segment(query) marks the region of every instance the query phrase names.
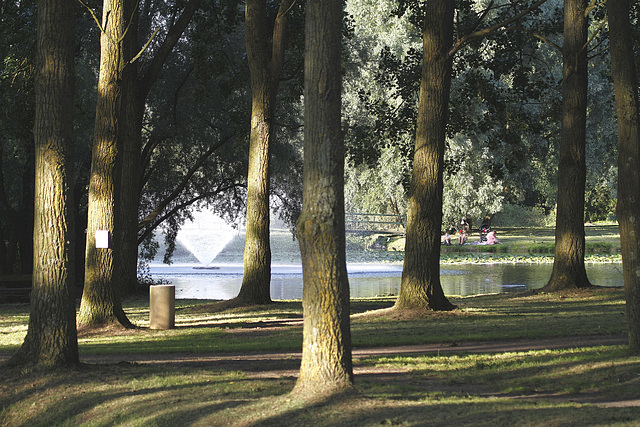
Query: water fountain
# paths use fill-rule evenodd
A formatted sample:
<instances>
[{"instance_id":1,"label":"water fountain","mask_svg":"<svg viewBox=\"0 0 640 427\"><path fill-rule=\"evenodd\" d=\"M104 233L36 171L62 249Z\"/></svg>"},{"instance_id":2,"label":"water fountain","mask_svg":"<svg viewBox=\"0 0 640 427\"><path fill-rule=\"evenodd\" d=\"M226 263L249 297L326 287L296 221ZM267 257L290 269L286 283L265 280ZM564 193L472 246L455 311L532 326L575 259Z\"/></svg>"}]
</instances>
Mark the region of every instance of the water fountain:
<instances>
[{"instance_id":1,"label":"water fountain","mask_svg":"<svg viewBox=\"0 0 640 427\"><path fill-rule=\"evenodd\" d=\"M214 268L209 266L216 257L234 237L239 232L224 221L221 217L209 210L202 210L193 213L193 221L188 221L182 226L177 235L177 240L198 259L202 266L201 268Z\"/></svg>"}]
</instances>

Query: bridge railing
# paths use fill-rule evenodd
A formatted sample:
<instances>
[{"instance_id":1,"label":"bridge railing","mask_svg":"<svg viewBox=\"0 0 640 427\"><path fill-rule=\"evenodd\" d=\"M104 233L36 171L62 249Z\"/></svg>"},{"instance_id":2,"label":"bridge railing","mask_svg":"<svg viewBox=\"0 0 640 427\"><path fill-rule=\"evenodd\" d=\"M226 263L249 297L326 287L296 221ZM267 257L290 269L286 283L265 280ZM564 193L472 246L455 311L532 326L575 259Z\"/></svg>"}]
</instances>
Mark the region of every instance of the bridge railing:
<instances>
[{"instance_id":1,"label":"bridge railing","mask_svg":"<svg viewBox=\"0 0 640 427\"><path fill-rule=\"evenodd\" d=\"M404 233L406 228L406 215L385 214L359 213L347 212L345 215L345 227L347 232L364 232L397 233Z\"/></svg>"}]
</instances>

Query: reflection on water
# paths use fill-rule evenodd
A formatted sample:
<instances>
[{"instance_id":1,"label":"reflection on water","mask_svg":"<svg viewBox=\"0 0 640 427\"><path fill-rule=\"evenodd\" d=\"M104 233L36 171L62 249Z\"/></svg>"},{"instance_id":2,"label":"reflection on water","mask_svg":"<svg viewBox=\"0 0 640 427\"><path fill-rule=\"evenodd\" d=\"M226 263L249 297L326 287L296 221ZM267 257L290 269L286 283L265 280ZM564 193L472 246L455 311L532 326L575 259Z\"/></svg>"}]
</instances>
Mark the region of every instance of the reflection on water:
<instances>
[{"instance_id":1,"label":"reflection on water","mask_svg":"<svg viewBox=\"0 0 640 427\"><path fill-rule=\"evenodd\" d=\"M443 266L441 270L441 281L444 292L449 296L467 296L491 293L500 293L541 288L549 279L552 269L552 264L508 264L464 264ZM166 280L176 285L176 299L231 299L238 294L242 281L243 268L239 265L220 266L216 269L195 269L191 266L157 266L151 266L151 273L154 278ZM385 264L360 264L348 266L351 298L359 298L392 295L398 295L402 266ZM272 299L302 299L302 277L301 266L272 266L271 293ZM594 285L613 287L623 285L621 264L587 264L587 274Z\"/></svg>"}]
</instances>

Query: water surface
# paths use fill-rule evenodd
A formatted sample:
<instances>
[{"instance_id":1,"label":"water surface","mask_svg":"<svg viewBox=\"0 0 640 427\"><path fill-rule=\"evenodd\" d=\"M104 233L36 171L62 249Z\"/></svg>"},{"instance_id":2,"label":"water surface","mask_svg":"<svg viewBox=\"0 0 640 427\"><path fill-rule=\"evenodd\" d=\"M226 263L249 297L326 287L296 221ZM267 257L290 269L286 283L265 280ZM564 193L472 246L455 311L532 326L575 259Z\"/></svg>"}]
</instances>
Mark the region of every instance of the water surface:
<instances>
[{"instance_id":1,"label":"water surface","mask_svg":"<svg viewBox=\"0 0 640 427\"><path fill-rule=\"evenodd\" d=\"M466 296L529 290L543 287L549 279L553 264L499 263L497 264L469 264L441 265L441 283L446 296ZM176 286L176 299L231 299L238 294L242 282L243 266L238 264L221 265L212 269L201 269L194 265L151 265L152 278L168 281ZM402 268L401 264L348 264L350 291L352 298L358 298L393 295L398 295ZM300 265L272 265L271 294L272 300L302 299L302 270ZM611 287L623 286L622 267L618 262L607 264L587 264L587 274L594 285Z\"/></svg>"}]
</instances>

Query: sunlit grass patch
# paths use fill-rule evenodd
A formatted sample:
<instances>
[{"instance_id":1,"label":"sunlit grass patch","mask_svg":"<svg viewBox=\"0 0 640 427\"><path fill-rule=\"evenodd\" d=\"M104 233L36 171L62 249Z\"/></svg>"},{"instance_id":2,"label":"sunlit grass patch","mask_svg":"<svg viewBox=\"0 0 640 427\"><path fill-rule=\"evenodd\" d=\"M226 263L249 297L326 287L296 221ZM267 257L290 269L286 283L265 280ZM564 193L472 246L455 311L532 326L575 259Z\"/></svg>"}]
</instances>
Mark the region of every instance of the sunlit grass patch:
<instances>
[{"instance_id":1,"label":"sunlit grass patch","mask_svg":"<svg viewBox=\"0 0 640 427\"><path fill-rule=\"evenodd\" d=\"M29 316L28 309L28 304L2 304L0 307L0 352L9 348L13 348L22 343L27 332Z\"/></svg>"},{"instance_id":2,"label":"sunlit grass patch","mask_svg":"<svg viewBox=\"0 0 640 427\"><path fill-rule=\"evenodd\" d=\"M391 369L403 369L411 373L412 382L420 384L422 380L437 378L441 384L450 385L460 384L473 385L481 385L490 388L497 395L504 395L540 393L564 395L586 393L604 393L616 399L638 398L637 390L640 390L640 356L629 356L626 347L612 346L567 349L496 353L379 357L370 357L356 362L360 366L367 366Z\"/></svg>"}]
</instances>

